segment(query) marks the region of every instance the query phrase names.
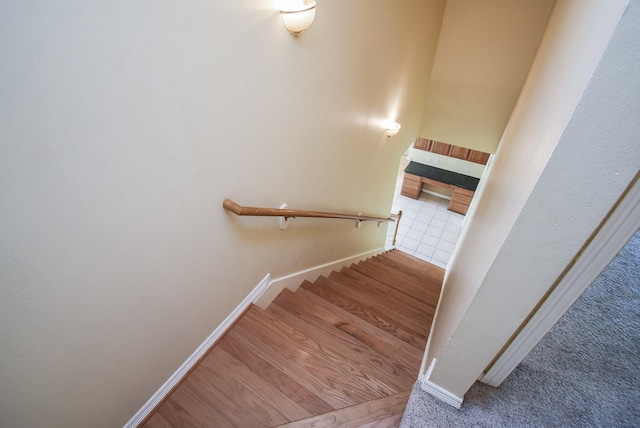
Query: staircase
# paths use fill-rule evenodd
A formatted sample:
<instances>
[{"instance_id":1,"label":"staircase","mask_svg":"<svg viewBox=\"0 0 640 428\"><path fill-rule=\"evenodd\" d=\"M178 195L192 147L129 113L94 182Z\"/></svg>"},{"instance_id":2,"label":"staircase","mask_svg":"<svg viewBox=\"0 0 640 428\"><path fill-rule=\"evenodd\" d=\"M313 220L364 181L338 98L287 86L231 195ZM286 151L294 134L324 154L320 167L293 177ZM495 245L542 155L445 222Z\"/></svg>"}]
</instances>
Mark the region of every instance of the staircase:
<instances>
[{"instance_id":1,"label":"staircase","mask_svg":"<svg viewBox=\"0 0 640 428\"><path fill-rule=\"evenodd\" d=\"M144 428L166 427L398 427L411 389L417 377L445 270L398 251L393 250L317 279L314 283L305 281L295 293L285 289L265 310L253 305L211 350L146 421Z\"/></svg>"}]
</instances>

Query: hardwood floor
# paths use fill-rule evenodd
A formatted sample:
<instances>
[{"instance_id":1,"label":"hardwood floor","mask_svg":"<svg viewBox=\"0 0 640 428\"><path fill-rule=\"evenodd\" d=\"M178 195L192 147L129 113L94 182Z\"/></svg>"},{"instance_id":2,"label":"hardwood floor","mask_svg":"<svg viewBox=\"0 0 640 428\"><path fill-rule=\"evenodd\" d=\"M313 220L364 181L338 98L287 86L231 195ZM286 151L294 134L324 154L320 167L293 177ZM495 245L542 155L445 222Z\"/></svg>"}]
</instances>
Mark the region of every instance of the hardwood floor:
<instances>
[{"instance_id":1,"label":"hardwood floor","mask_svg":"<svg viewBox=\"0 0 640 428\"><path fill-rule=\"evenodd\" d=\"M284 290L265 311L253 305L198 364L183 381L155 410L142 426L146 428L171 427L398 427L413 384L416 380L444 274L443 269L396 250L392 250L310 283L305 281L296 292Z\"/></svg>"}]
</instances>

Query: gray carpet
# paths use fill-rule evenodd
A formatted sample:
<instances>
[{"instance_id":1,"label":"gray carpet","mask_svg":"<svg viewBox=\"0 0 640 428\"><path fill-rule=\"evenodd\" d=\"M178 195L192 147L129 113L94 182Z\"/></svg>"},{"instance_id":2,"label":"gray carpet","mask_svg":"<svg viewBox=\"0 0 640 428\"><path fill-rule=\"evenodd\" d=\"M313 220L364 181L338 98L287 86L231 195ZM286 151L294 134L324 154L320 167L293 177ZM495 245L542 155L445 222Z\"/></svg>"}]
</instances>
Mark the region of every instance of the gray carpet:
<instances>
[{"instance_id":1,"label":"gray carpet","mask_svg":"<svg viewBox=\"0 0 640 428\"><path fill-rule=\"evenodd\" d=\"M640 427L640 232L638 232L572 307L536 346L499 388L493 388L478 382L466 393L462 409L458 410L432 397L415 384L400 426L406 428L415 427Z\"/></svg>"}]
</instances>

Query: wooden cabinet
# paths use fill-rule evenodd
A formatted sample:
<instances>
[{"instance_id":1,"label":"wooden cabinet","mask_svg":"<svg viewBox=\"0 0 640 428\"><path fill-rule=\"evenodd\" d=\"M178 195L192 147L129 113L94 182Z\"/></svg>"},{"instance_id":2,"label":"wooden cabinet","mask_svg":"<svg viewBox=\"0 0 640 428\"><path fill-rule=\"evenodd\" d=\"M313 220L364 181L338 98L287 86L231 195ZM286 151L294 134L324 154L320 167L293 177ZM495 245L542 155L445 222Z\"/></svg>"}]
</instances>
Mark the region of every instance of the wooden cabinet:
<instances>
[{"instance_id":1,"label":"wooden cabinet","mask_svg":"<svg viewBox=\"0 0 640 428\"><path fill-rule=\"evenodd\" d=\"M477 163L485 165L488 161L490 154L488 153L483 152L474 150L470 150L470 152L468 155L467 160Z\"/></svg>"},{"instance_id":2,"label":"wooden cabinet","mask_svg":"<svg viewBox=\"0 0 640 428\"><path fill-rule=\"evenodd\" d=\"M427 139L420 137L418 137L415 141L414 146L415 148L427 151L430 151L432 140Z\"/></svg>"},{"instance_id":3,"label":"wooden cabinet","mask_svg":"<svg viewBox=\"0 0 640 428\"><path fill-rule=\"evenodd\" d=\"M444 189L449 189L454 186L450 184L431 179L423 177L422 179L422 183L425 184L430 184L430 185Z\"/></svg>"},{"instance_id":4,"label":"wooden cabinet","mask_svg":"<svg viewBox=\"0 0 640 428\"><path fill-rule=\"evenodd\" d=\"M461 214L466 215L470 204L473 197L474 193L473 191L455 186L453 186L454 188L452 196L448 208L450 210Z\"/></svg>"},{"instance_id":5,"label":"wooden cabinet","mask_svg":"<svg viewBox=\"0 0 640 428\"><path fill-rule=\"evenodd\" d=\"M464 160L485 165L489 158L490 154L483 152L432 140L419 137L414 141L414 148Z\"/></svg>"},{"instance_id":6,"label":"wooden cabinet","mask_svg":"<svg viewBox=\"0 0 640 428\"><path fill-rule=\"evenodd\" d=\"M405 172L402 186L400 194L414 199L418 199L420 195L422 184L422 177L416 175L410 174Z\"/></svg>"},{"instance_id":7,"label":"wooden cabinet","mask_svg":"<svg viewBox=\"0 0 640 428\"><path fill-rule=\"evenodd\" d=\"M444 143L436 141L432 141L431 147L430 151L434 153L445 155L448 155L451 147L449 144Z\"/></svg>"},{"instance_id":8,"label":"wooden cabinet","mask_svg":"<svg viewBox=\"0 0 640 428\"><path fill-rule=\"evenodd\" d=\"M428 184L446 189L454 187L453 185L428 178L415 175L405 172L402 186L400 194L414 199L418 199L422 190L423 184Z\"/></svg>"},{"instance_id":9,"label":"wooden cabinet","mask_svg":"<svg viewBox=\"0 0 640 428\"><path fill-rule=\"evenodd\" d=\"M471 150L466 148L451 145L450 148L448 156L460 159L467 160L470 152L471 152Z\"/></svg>"},{"instance_id":10,"label":"wooden cabinet","mask_svg":"<svg viewBox=\"0 0 640 428\"><path fill-rule=\"evenodd\" d=\"M479 185L479 179L452 171L426 165L411 161L404 171L403 179L401 189L401 195L414 199L419 199L424 187L427 186L424 191L444 199L450 199L448 209L457 213L466 214L474 195L474 189Z\"/></svg>"}]
</instances>

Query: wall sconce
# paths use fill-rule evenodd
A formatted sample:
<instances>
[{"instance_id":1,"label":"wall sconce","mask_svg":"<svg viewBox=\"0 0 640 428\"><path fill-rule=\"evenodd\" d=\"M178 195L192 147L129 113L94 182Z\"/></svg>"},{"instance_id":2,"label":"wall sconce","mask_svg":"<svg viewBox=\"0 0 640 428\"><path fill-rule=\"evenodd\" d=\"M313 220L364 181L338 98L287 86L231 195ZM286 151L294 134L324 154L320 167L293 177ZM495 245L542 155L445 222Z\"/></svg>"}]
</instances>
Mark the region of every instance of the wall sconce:
<instances>
[{"instance_id":1,"label":"wall sconce","mask_svg":"<svg viewBox=\"0 0 640 428\"><path fill-rule=\"evenodd\" d=\"M312 23L315 17L316 1L310 1L306 2L302 1L295 5L288 6L285 8L281 9L281 17L286 28L299 39L301 33L307 29Z\"/></svg>"},{"instance_id":2,"label":"wall sconce","mask_svg":"<svg viewBox=\"0 0 640 428\"><path fill-rule=\"evenodd\" d=\"M400 123L394 122L390 122L387 126L386 133L388 137L391 137L396 135L399 131L401 127Z\"/></svg>"}]
</instances>

